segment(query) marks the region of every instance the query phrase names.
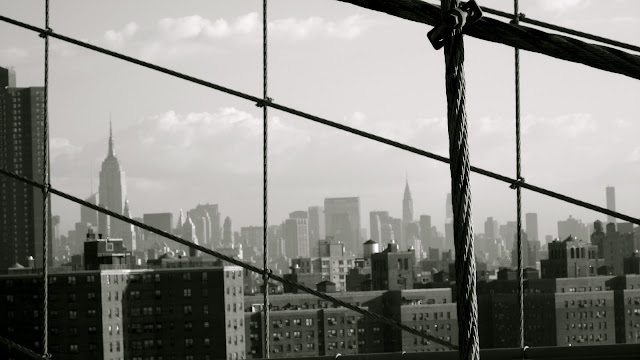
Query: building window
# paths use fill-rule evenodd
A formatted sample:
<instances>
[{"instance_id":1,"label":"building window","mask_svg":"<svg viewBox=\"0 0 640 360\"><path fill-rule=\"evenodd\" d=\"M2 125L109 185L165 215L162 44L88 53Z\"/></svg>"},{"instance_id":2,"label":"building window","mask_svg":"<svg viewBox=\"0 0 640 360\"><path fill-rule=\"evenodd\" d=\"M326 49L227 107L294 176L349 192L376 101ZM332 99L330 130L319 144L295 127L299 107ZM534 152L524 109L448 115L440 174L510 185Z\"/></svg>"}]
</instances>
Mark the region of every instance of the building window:
<instances>
[{"instance_id":1,"label":"building window","mask_svg":"<svg viewBox=\"0 0 640 360\"><path fill-rule=\"evenodd\" d=\"M184 297L191 297L191 289L184 289L183 292Z\"/></svg>"}]
</instances>

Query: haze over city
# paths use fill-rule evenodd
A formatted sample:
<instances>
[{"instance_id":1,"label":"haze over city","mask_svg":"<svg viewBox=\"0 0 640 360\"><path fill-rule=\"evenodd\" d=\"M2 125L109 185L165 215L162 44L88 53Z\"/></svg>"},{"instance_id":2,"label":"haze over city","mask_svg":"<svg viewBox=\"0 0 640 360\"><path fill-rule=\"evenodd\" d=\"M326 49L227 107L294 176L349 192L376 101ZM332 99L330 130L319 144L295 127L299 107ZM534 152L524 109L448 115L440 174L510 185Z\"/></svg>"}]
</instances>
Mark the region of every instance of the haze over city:
<instances>
[{"instance_id":1,"label":"haze over city","mask_svg":"<svg viewBox=\"0 0 640 360\"><path fill-rule=\"evenodd\" d=\"M255 105L52 40L50 111L53 185L84 199L97 186L98 170L106 150L109 116L113 121L116 150L127 177L132 215L178 210L207 202L219 204L222 213L231 217L237 227L261 224L261 122ZM302 8L294 2L280 1L272 3L270 49L270 96L282 103L446 156L447 151L442 55L431 49L422 26L336 2L310 1ZM634 136L638 130L635 102L640 85L629 78L522 52L523 174L528 182L605 206L604 186L616 186L618 197L617 210L623 213L637 212L640 149ZM270 185L270 223L278 224L292 211L321 204L325 197L360 196L362 215L374 210L386 210L398 217L401 212L401 199L406 173L412 186L416 214L430 214L438 227L443 226L445 198L450 187L448 166L271 110ZM256 95L260 92L261 78L258 1L223 3L196 2L187 7L169 3L160 5L72 2L52 3L52 16L57 31ZM471 155L473 165L514 176L514 157L512 49L467 38L466 64ZM588 1L541 1L522 5L528 16L625 41L633 41L640 20L633 10L619 15L615 7L634 8L634 1L618 1L615 6ZM15 68L19 87L42 84L42 47L36 36L2 23L0 64ZM478 175L472 175L473 211L476 228L490 215L502 222L515 220L515 193L505 185ZM524 212L538 212L541 234L557 235L556 221L572 216L588 222L604 218L595 213L524 191ZM27 1L0 5L3 14L40 24L39 2ZM61 215L62 231L70 229L79 216L78 206L54 197L54 213ZM510 4L488 0L485 5L508 11ZM84 17L73 16L78 10L88 14Z\"/></svg>"}]
</instances>

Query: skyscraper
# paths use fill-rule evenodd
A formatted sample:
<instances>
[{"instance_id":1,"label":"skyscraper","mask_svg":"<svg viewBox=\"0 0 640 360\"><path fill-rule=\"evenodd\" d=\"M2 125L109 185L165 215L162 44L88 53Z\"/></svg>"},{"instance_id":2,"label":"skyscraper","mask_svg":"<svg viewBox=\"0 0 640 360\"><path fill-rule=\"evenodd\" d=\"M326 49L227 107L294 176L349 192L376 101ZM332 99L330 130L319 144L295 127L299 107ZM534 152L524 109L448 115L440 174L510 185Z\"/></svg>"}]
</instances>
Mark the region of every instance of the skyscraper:
<instances>
[{"instance_id":1,"label":"skyscraper","mask_svg":"<svg viewBox=\"0 0 640 360\"><path fill-rule=\"evenodd\" d=\"M111 121L110 123L110 130L108 144L108 153L102 164L100 173L99 194L100 205L118 214L123 214L125 200L127 193L126 188L125 173L121 169L120 165L115 153ZM113 236L114 237L121 237L121 231L126 225L118 219L110 219L110 228L102 235L105 237ZM106 228L101 225L100 228L104 230Z\"/></svg>"},{"instance_id":2,"label":"skyscraper","mask_svg":"<svg viewBox=\"0 0 640 360\"><path fill-rule=\"evenodd\" d=\"M370 214L370 231L371 239L379 244L382 240L382 227L389 222L389 215L387 211L371 211Z\"/></svg>"},{"instance_id":3,"label":"skyscraper","mask_svg":"<svg viewBox=\"0 0 640 360\"><path fill-rule=\"evenodd\" d=\"M615 211L616 209L615 189L616 188L612 186L608 186L607 188L606 186L606 193L607 209L610 210ZM608 215L607 218L607 222L610 223L616 223L616 219L612 216Z\"/></svg>"},{"instance_id":4,"label":"skyscraper","mask_svg":"<svg viewBox=\"0 0 640 360\"><path fill-rule=\"evenodd\" d=\"M228 246L226 247L233 245L233 241L232 234L233 234L232 227L232 223L231 219L227 216L224 221L223 230L223 246Z\"/></svg>"},{"instance_id":5,"label":"skyscraper","mask_svg":"<svg viewBox=\"0 0 640 360\"><path fill-rule=\"evenodd\" d=\"M12 70L0 68L0 168L39 182L43 182L44 174L43 164L44 108L43 87L15 88L15 74ZM6 269L17 263L26 266L28 257L33 256L37 267L41 267L43 236L43 195L40 189L30 186L4 176L0 176L0 269ZM51 207L46 216L51 219ZM48 253L52 253L50 240ZM49 238L51 239L51 227L49 227Z\"/></svg>"},{"instance_id":6,"label":"skyscraper","mask_svg":"<svg viewBox=\"0 0 640 360\"><path fill-rule=\"evenodd\" d=\"M354 254L361 251L361 247L359 243L360 239L360 214L359 197L347 197L345 198L325 198L324 202L325 214L325 236L333 236L335 240L342 242L345 246L347 252Z\"/></svg>"},{"instance_id":7,"label":"skyscraper","mask_svg":"<svg viewBox=\"0 0 640 360\"><path fill-rule=\"evenodd\" d=\"M407 224L413 221L413 202L408 182L408 178L407 178L404 192L403 201L403 221L406 225Z\"/></svg>"},{"instance_id":8,"label":"skyscraper","mask_svg":"<svg viewBox=\"0 0 640 360\"><path fill-rule=\"evenodd\" d=\"M526 231L527 237L529 241L538 241L540 240L538 236L538 218L537 213L526 213L525 217L526 225Z\"/></svg>"},{"instance_id":9,"label":"skyscraper","mask_svg":"<svg viewBox=\"0 0 640 360\"><path fill-rule=\"evenodd\" d=\"M558 236L561 241L566 239L567 237L571 236L575 237L579 240L587 241L589 239L588 232L588 228L586 224L583 224L581 220L573 218L570 214L568 219L564 221L558 221Z\"/></svg>"},{"instance_id":10,"label":"skyscraper","mask_svg":"<svg viewBox=\"0 0 640 360\"><path fill-rule=\"evenodd\" d=\"M420 215L420 239L422 242L423 249L428 249L431 244L431 217L428 215Z\"/></svg>"},{"instance_id":11,"label":"skyscraper","mask_svg":"<svg viewBox=\"0 0 640 360\"><path fill-rule=\"evenodd\" d=\"M310 257L309 246L308 231L307 222L307 218L297 217L291 217L284 221L283 228L283 235L285 242L285 250L287 257L293 258L302 257Z\"/></svg>"},{"instance_id":12,"label":"skyscraper","mask_svg":"<svg viewBox=\"0 0 640 360\"><path fill-rule=\"evenodd\" d=\"M448 193L447 195L446 202L445 207L446 205L446 212L445 223L449 223L453 221L453 212L452 201L452 197L451 193Z\"/></svg>"},{"instance_id":13,"label":"skyscraper","mask_svg":"<svg viewBox=\"0 0 640 360\"><path fill-rule=\"evenodd\" d=\"M318 241L325 238L324 209L322 206L313 206L308 208L308 224L309 242L310 252L314 257L318 251Z\"/></svg>"}]
</instances>

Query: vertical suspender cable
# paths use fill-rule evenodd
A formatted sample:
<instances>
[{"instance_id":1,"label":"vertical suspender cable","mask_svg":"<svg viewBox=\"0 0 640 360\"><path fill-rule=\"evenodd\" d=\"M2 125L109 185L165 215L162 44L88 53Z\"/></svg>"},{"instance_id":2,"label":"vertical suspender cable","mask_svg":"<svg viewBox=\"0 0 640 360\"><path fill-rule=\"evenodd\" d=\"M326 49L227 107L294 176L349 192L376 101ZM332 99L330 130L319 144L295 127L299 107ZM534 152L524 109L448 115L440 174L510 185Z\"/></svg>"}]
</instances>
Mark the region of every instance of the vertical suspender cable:
<instances>
[{"instance_id":1,"label":"vertical suspender cable","mask_svg":"<svg viewBox=\"0 0 640 360\"><path fill-rule=\"evenodd\" d=\"M466 360L476 360L480 359L478 329L476 283L476 266L475 262L473 229L471 210L470 168L467 132L467 121L465 105L464 53L463 38L461 30L454 30L452 36L444 38L444 49L446 70L446 85L450 162L454 219L454 233L457 299L457 312L459 323L459 358ZM461 6L459 0L442 0L442 12Z\"/></svg>"},{"instance_id":2,"label":"vertical suspender cable","mask_svg":"<svg viewBox=\"0 0 640 360\"><path fill-rule=\"evenodd\" d=\"M522 181L521 170L521 150L520 127L520 82L519 59L519 50L516 46L515 51L515 111L516 133L516 178L518 182L516 185L517 205L517 257L518 262L517 266L519 283L518 291L519 321L519 337L518 341L519 347L524 349L524 301L523 268L522 228L521 199L521 190L520 181ZM519 5L518 0L514 0L514 24L519 25Z\"/></svg>"},{"instance_id":3,"label":"vertical suspender cable","mask_svg":"<svg viewBox=\"0 0 640 360\"><path fill-rule=\"evenodd\" d=\"M264 103L262 104L263 116L263 271L264 269L263 278L263 321L263 330L264 334L263 343L263 353L265 358L270 358L269 310L269 288L268 284L269 280L268 265L268 244L267 240L268 236L268 177L268 106ZM263 102L268 101L267 86L268 86L267 69L267 0L263 0Z\"/></svg>"},{"instance_id":4,"label":"vertical suspender cable","mask_svg":"<svg viewBox=\"0 0 640 360\"><path fill-rule=\"evenodd\" d=\"M44 53L44 61L43 122L43 182L44 186L42 190L43 198L43 300L43 309L42 348L43 358L49 358L48 345L48 260L49 230L50 196L49 189L50 185L49 170L48 111L48 82L49 76L48 72L49 68L49 38L47 33L43 34L45 44ZM50 31L49 24L49 0L45 0L45 32Z\"/></svg>"}]
</instances>

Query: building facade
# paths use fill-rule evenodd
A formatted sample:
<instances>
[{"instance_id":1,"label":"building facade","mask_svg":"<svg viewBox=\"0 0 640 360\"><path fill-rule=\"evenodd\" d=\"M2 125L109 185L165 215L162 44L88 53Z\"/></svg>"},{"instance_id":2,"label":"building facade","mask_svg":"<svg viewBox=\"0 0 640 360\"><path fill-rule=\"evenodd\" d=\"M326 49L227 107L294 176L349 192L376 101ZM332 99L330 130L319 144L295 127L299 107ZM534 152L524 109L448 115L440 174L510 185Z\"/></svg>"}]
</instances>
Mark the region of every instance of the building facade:
<instances>
[{"instance_id":1,"label":"building facade","mask_svg":"<svg viewBox=\"0 0 640 360\"><path fill-rule=\"evenodd\" d=\"M16 88L14 70L0 68L0 168L41 183L44 179L44 96L42 87ZM0 176L0 269L7 269L17 264L26 266L29 258L42 259L44 216L48 217L51 224L51 206L48 214L44 214L42 190L36 188L5 176ZM36 266L41 267L43 262L37 259ZM50 227L48 236L52 239L52 232ZM53 264L53 257L50 257L49 265ZM48 252L52 254L51 245Z\"/></svg>"}]
</instances>

